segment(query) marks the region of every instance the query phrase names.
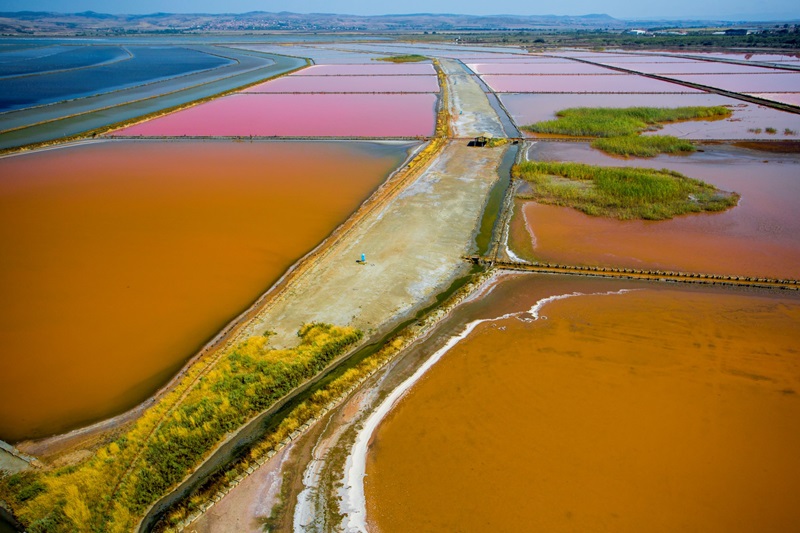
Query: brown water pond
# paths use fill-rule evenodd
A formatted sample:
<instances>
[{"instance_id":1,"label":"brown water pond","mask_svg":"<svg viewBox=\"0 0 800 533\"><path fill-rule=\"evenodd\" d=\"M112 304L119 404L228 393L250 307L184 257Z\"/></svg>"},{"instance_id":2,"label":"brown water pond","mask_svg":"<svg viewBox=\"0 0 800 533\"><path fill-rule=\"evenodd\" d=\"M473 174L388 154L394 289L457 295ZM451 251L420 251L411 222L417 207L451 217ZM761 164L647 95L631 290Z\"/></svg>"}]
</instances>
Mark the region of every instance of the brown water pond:
<instances>
[{"instance_id":1,"label":"brown water pond","mask_svg":"<svg viewBox=\"0 0 800 533\"><path fill-rule=\"evenodd\" d=\"M374 434L367 460L365 487L368 520L373 530L385 533L407 531L790 531L800 520L796 498L800 485L800 362L795 333L800 322L800 300L796 294L702 288L566 277L520 276L505 280L486 297L458 311L451 321L466 322L530 309L543 298L580 292L584 294L550 302L538 309L538 321L529 313L481 324L428 371L387 416Z\"/></svg>"},{"instance_id":2,"label":"brown water pond","mask_svg":"<svg viewBox=\"0 0 800 533\"><path fill-rule=\"evenodd\" d=\"M607 156L583 143L555 143L537 142L528 154L531 159L572 161L609 166L639 166L653 168L668 168L713 184L721 189L741 193L739 206L722 213L681 216L667 221L621 221L585 215L573 209L529 203L517 208L513 222L512 247L521 255L533 245L533 255L540 260L565 264L596 265L777 278L800 278L800 221L794 204L800 196L800 159L794 154L771 154L722 146L704 146L705 151L688 157L672 156L626 160Z\"/></svg>"},{"instance_id":3,"label":"brown water pond","mask_svg":"<svg viewBox=\"0 0 800 533\"><path fill-rule=\"evenodd\" d=\"M291 264L319 243L361 203L404 158L411 144L279 142L123 142L115 141L0 159L0 292L3 304L0 308L0 438L10 441L48 435L119 413L142 401L168 380L205 342L274 283Z\"/></svg>"}]
</instances>

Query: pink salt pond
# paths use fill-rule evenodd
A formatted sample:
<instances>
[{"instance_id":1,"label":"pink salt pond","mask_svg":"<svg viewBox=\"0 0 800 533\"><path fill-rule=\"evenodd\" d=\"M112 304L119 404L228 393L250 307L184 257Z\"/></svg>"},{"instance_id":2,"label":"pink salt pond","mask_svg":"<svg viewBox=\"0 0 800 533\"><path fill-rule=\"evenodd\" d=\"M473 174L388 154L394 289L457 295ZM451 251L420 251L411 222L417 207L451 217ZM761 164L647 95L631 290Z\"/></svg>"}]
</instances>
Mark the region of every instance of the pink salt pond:
<instances>
[{"instance_id":1,"label":"pink salt pond","mask_svg":"<svg viewBox=\"0 0 800 533\"><path fill-rule=\"evenodd\" d=\"M439 91L438 81L436 76L421 75L417 76L343 76L288 76L269 81L249 88L242 92L249 93L434 93Z\"/></svg>"},{"instance_id":2,"label":"pink salt pond","mask_svg":"<svg viewBox=\"0 0 800 533\"><path fill-rule=\"evenodd\" d=\"M754 96L777 102L796 106L800 107L800 92L795 93L751 93L751 96Z\"/></svg>"},{"instance_id":3,"label":"pink salt pond","mask_svg":"<svg viewBox=\"0 0 800 533\"><path fill-rule=\"evenodd\" d=\"M558 110L574 107L603 107L622 108L635 106L652 107L716 106L723 105L731 109L733 114L730 118L712 121L691 121L668 124L654 133L699 140L765 139L770 137L763 130L767 127L775 128L783 139L800 139L800 115L786 112L718 95L698 92L693 94L675 94L671 95L643 94L502 94L500 99L518 126L554 119ZM785 129L795 133L784 134ZM763 132L755 133L759 128Z\"/></svg>"},{"instance_id":4,"label":"pink salt pond","mask_svg":"<svg viewBox=\"0 0 800 533\"><path fill-rule=\"evenodd\" d=\"M332 76L365 75L373 76L380 75L435 75L435 71L431 63L416 63L410 64L348 64L326 65L314 65L300 71L291 76Z\"/></svg>"},{"instance_id":5,"label":"pink salt pond","mask_svg":"<svg viewBox=\"0 0 800 533\"><path fill-rule=\"evenodd\" d=\"M508 63L475 63L466 65L476 73L482 75L486 74L493 75L548 75L571 74L621 74L606 68L573 61L572 62L552 63L524 63L520 64Z\"/></svg>"},{"instance_id":6,"label":"pink salt pond","mask_svg":"<svg viewBox=\"0 0 800 533\"><path fill-rule=\"evenodd\" d=\"M119 130L113 135L124 136L195 136L199 137L210 136L357 137L411 137L431 135L434 131L437 94L419 94L236 94Z\"/></svg>"},{"instance_id":7,"label":"pink salt pond","mask_svg":"<svg viewBox=\"0 0 800 533\"><path fill-rule=\"evenodd\" d=\"M611 61L603 63L607 65L615 66L639 72L649 73L661 75L672 74L759 74L782 73L783 71L764 67L732 64L728 63L704 61L686 61L675 63L640 63Z\"/></svg>"},{"instance_id":8,"label":"pink salt pond","mask_svg":"<svg viewBox=\"0 0 800 533\"><path fill-rule=\"evenodd\" d=\"M672 78L735 92L753 93L780 92L800 92L800 73L788 73L755 75L747 74L740 75L734 74L722 74L710 76L698 75L679 75L671 76Z\"/></svg>"},{"instance_id":9,"label":"pink salt pond","mask_svg":"<svg viewBox=\"0 0 800 533\"><path fill-rule=\"evenodd\" d=\"M483 79L494 91L504 93L698 93L698 90L675 84L634 75L615 75L570 76L557 76L484 75Z\"/></svg>"}]
</instances>

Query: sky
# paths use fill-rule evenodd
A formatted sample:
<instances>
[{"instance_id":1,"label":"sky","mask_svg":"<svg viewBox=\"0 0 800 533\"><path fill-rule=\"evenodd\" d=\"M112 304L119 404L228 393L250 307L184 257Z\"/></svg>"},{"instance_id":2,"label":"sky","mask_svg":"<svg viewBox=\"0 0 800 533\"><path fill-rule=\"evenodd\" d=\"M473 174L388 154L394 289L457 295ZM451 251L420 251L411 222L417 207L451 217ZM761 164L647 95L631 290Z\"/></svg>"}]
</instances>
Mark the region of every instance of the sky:
<instances>
[{"instance_id":1,"label":"sky","mask_svg":"<svg viewBox=\"0 0 800 533\"><path fill-rule=\"evenodd\" d=\"M679 0L657 1L605 0L561 0L557 2L536 0L407 0L399 2L351 0L0 0L0 11L50 11L67 13L91 10L103 13L123 13L136 14L160 12L181 13L235 13L251 11L290 11L298 13L338 13L364 15L419 13L456 13L460 14L579 15L594 13L604 13L620 19L653 18L739 20L800 20L800 0Z\"/></svg>"}]
</instances>

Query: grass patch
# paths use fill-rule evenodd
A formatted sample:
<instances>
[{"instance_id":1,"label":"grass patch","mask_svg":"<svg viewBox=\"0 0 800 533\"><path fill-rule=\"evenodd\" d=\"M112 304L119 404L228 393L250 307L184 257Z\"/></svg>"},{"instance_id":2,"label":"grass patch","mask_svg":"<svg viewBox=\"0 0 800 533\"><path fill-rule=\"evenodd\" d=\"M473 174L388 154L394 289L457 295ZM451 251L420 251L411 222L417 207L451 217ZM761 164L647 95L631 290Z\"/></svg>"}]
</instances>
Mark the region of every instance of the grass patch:
<instances>
[{"instance_id":1,"label":"grass patch","mask_svg":"<svg viewBox=\"0 0 800 533\"><path fill-rule=\"evenodd\" d=\"M408 54L402 55L391 56L383 58L378 58L374 60L379 61L397 63L408 63L425 61L429 59L428 57L422 55L416 54Z\"/></svg>"},{"instance_id":2,"label":"grass patch","mask_svg":"<svg viewBox=\"0 0 800 533\"><path fill-rule=\"evenodd\" d=\"M661 153L675 154L695 152L696 146L690 141L672 136L650 135L652 136L626 135L627 136L599 138L590 143L592 147L608 153L627 157L631 156L640 157L653 157Z\"/></svg>"},{"instance_id":3,"label":"grass patch","mask_svg":"<svg viewBox=\"0 0 800 533\"><path fill-rule=\"evenodd\" d=\"M704 107L657 108L651 107L607 108L571 108L562 110L556 113L557 119L524 126L520 129L537 133L599 138L591 146L605 152L623 156L652 157L661 153L687 153L696 150L691 141L681 140L671 136L655 136L639 137L640 132L659 130L663 124L698 119L714 120L728 117L733 113L724 106Z\"/></svg>"},{"instance_id":4,"label":"grass patch","mask_svg":"<svg viewBox=\"0 0 800 533\"><path fill-rule=\"evenodd\" d=\"M229 349L212 369L202 376L199 366L193 367L181 383L162 400L149 409L130 430L80 465L21 474L0 478L0 498L10 503L18 517L30 532L49 531L130 531L148 506L181 481L228 434L321 370L361 338L360 331L323 324L308 324L298 332L299 344L291 349L279 350L268 347L268 336L254 336ZM295 419L287 419L280 434L288 434L301 424Z\"/></svg>"},{"instance_id":5,"label":"grass patch","mask_svg":"<svg viewBox=\"0 0 800 533\"><path fill-rule=\"evenodd\" d=\"M708 184L673 171L639 168L603 167L574 163L542 162L525 162L513 167L513 177L525 179L531 184L532 193L524 196L545 204L572 207L592 216L602 216L624 220L629 219L663 220L690 213L722 211L737 205L739 194L721 191Z\"/></svg>"}]
</instances>

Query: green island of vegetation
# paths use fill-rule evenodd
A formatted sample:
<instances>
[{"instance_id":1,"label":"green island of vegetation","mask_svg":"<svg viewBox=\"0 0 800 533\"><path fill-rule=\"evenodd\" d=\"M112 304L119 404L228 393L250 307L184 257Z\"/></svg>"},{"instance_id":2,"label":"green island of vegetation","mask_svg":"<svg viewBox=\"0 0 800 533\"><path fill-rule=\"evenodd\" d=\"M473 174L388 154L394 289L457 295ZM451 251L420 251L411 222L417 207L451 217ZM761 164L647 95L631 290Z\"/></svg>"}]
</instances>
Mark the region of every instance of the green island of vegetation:
<instances>
[{"instance_id":1,"label":"green island of vegetation","mask_svg":"<svg viewBox=\"0 0 800 533\"><path fill-rule=\"evenodd\" d=\"M689 213L723 211L738 204L739 194L721 191L709 184L666 169L660 170L624 167L604 167L575 163L543 162L524 162L514 166L511 174L530 183L533 192L519 195L546 204L572 207L592 216L602 216L624 220L631 219L662 220Z\"/></svg>"},{"instance_id":2,"label":"green island of vegetation","mask_svg":"<svg viewBox=\"0 0 800 533\"><path fill-rule=\"evenodd\" d=\"M398 55L375 59L378 61L383 61L387 62L400 63L419 62L431 59L423 55L415 54L407 54L405 55Z\"/></svg>"},{"instance_id":3,"label":"green island of vegetation","mask_svg":"<svg viewBox=\"0 0 800 533\"><path fill-rule=\"evenodd\" d=\"M268 346L269 335L252 337L228 349L213 367L208 364L193 364L178 385L152 407L129 429L83 463L49 470L31 470L8 476L0 475L0 498L11 504L16 515L31 533L48 531L131 531L149 506L178 484L230 433L323 369L362 337L362 333L354 329L314 323L304 326L298 333L300 343L292 349L273 349ZM290 415L262 444L261 452L272 448L301 424ZM330 401L331 389L317 393L311 400L323 405ZM307 401L299 407L298 414L312 408Z\"/></svg>"},{"instance_id":4,"label":"green island of vegetation","mask_svg":"<svg viewBox=\"0 0 800 533\"><path fill-rule=\"evenodd\" d=\"M618 108L570 108L556 112L556 119L523 126L523 130L538 133L564 135L579 137L595 137L592 147L614 155L644 157L652 157L662 153L689 153L696 149L693 142L675 137L658 135L640 136L642 132L659 130L663 124L697 119L716 120L731 116L731 110L723 106L696 107L664 108L642 107Z\"/></svg>"}]
</instances>

